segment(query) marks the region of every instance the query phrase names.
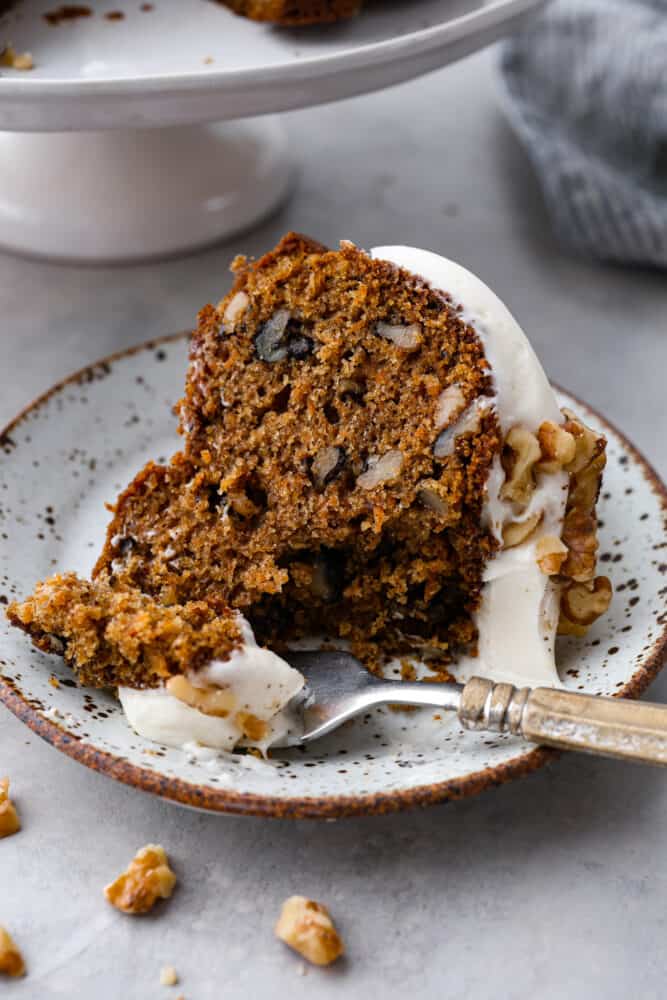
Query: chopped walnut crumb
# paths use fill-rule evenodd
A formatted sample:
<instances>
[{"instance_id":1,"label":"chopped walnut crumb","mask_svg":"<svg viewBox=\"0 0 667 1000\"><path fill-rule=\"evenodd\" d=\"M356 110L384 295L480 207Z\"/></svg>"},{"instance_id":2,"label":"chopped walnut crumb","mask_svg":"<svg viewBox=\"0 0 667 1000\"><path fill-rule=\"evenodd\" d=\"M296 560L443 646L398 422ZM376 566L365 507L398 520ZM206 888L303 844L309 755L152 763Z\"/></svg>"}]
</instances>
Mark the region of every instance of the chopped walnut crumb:
<instances>
[{"instance_id":1,"label":"chopped walnut crumb","mask_svg":"<svg viewBox=\"0 0 667 1000\"><path fill-rule=\"evenodd\" d=\"M231 690L219 687L201 687L193 685L184 675L174 675L167 681L166 686L168 693L180 701L204 714L221 718L227 717L235 706L236 700Z\"/></svg>"},{"instance_id":2,"label":"chopped walnut crumb","mask_svg":"<svg viewBox=\"0 0 667 1000\"><path fill-rule=\"evenodd\" d=\"M165 899L171 897L176 881L176 876L170 867L166 853L160 845L149 844L142 848L131 862L127 870L103 890L105 897L118 909L129 914L140 914L148 912L160 898Z\"/></svg>"},{"instance_id":3,"label":"chopped walnut crumb","mask_svg":"<svg viewBox=\"0 0 667 1000\"><path fill-rule=\"evenodd\" d=\"M244 736L248 739L259 742L265 739L269 732L269 726L267 722L259 718L255 715L246 711L239 711L235 717L235 721Z\"/></svg>"},{"instance_id":4,"label":"chopped walnut crumb","mask_svg":"<svg viewBox=\"0 0 667 1000\"><path fill-rule=\"evenodd\" d=\"M563 543L561 539L553 535L545 535L536 543L536 557L538 565L542 572L548 575L555 575L559 573L568 553L567 546Z\"/></svg>"},{"instance_id":5,"label":"chopped walnut crumb","mask_svg":"<svg viewBox=\"0 0 667 1000\"><path fill-rule=\"evenodd\" d=\"M160 984L164 986L172 986L178 984L179 978L176 970L173 966L167 965L162 968L160 974Z\"/></svg>"},{"instance_id":6,"label":"chopped walnut crumb","mask_svg":"<svg viewBox=\"0 0 667 1000\"><path fill-rule=\"evenodd\" d=\"M503 529L503 545L504 549L512 548L517 546L528 539L538 526L542 518L542 513L536 513L526 518L522 521L509 522Z\"/></svg>"},{"instance_id":7,"label":"chopped walnut crumb","mask_svg":"<svg viewBox=\"0 0 667 1000\"><path fill-rule=\"evenodd\" d=\"M0 838L8 837L18 832L21 826L19 818L15 807L9 796L9 778L0 779Z\"/></svg>"},{"instance_id":8,"label":"chopped walnut crumb","mask_svg":"<svg viewBox=\"0 0 667 1000\"><path fill-rule=\"evenodd\" d=\"M465 396L459 383L453 383L445 388L438 397L436 404L435 427L439 430L448 425L454 416L457 416L465 408L466 402Z\"/></svg>"},{"instance_id":9,"label":"chopped walnut crumb","mask_svg":"<svg viewBox=\"0 0 667 1000\"><path fill-rule=\"evenodd\" d=\"M573 582L564 588L561 597L561 614L558 630L560 634L582 635L593 622L608 609L612 596L612 587L608 577L598 577L593 581L581 583Z\"/></svg>"},{"instance_id":10,"label":"chopped walnut crumb","mask_svg":"<svg viewBox=\"0 0 667 1000\"><path fill-rule=\"evenodd\" d=\"M403 453L397 449L393 449L380 456L369 456L367 461L368 469L357 478L357 485L364 490L370 490L382 484L395 480L400 474L403 464Z\"/></svg>"},{"instance_id":11,"label":"chopped walnut crumb","mask_svg":"<svg viewBox=\"0 0 667 1000\"><path fill-rule=\"evenodd\" d=\"M605 577L595 577L598 549L596 507L605 461L605 438L586 426L571 411L563 410L564 424L544 420L536 435L521 426L512 427L505 440L502 457L506 478L500 497L513 503L515 514L529 503L537 482L537 476L563 471L569 474L569 486L561 536L545 535L537 540L535 548L537 565L545 575L560 577L562 582L559 630L561 634L583 635L591 623L607 609L611 596L611 585ZM530 536L540 523L539 514L509 522L503 529L503 547L510 548L520 544Z\"/></svg>"},{"instance_id":12,"label":"chopped walnut crumb","mask_svg":"<svg viewBox=\"0 0 667 1000\"><path fill-rule=\"evenodd\" d=\"M576 444L574 436L562 426L550 421L544 421L539 428L537 437L541 450L541 459L537 466L538 471L548 473L556 472L562 469L574 460L576 453Z\"/></svg>"},{"instance_id":13,"label":"chopped walnut crumb","mask_svg":"<svg viewBox=\"0 0 667 1000\"><path fill-rule=\"evenodd\" d=\"M23 958L17 946L9 933L4 927L0 926L0 973L15 978L25 975L26 970Z\"/></svg>"},{"instance_id":14,"label":"chopped walnut crumb","mask_svg":"<svg viewBox=\"0 0 667 1000\"><path fill-rule=\"evenodd\" d=\"M247 308L249 304L249 296L243 291L238 291L230 300L226 306L223 315L223 323L225 332L231 332L235 325Z\"/></svg>"},{"instance_id":15,"label":"chopped walnut crumb","mask_svg":"<svg viewBox=\"0 0 667 1000\"><path fill-rule=\"evenodd\" d=\"M570 411L564 408L563 412L566 418L563 428L574 437L576 446L574 459L567 465L567 471L576 474L589 465L599 455L604 452L606 442L605 438L588 427Z\"/></svg>"},{"instance_id":16,"label":"chopped walnut crumb","mask_svg":"<svg viewBox=\"0 0 667 1000\"><path fill-rule=\"evenodd\" d=\"M567 512L563 524L562 539L568 550L568 555L561 568L562 574L578 582L584 582L592 580L595 575L598 545L597 532L597 521L593 515L574 508Z\"/></svg>"},{"instance_id":17,"label":"chopped walnut crumb","mask_svg":"<svg viewBox=\"0 0 667 1000\"><path fill-rule=\"evenodd\" d=\"M595 578L598 545L595 509L606 459L605 452L605 438L586 426L571 411L563 410L566 420L561 429L571 436L575 445L574 454L564 466L570 477L566 513L563 526L562 541L567 548L567 555L557 572L566 579L561 595L561 612L558 630L560 634L584 635L594 620L606 611L611 599L612 590L610 582L604 577Z\"/></svg>"},{"instance_id":18,"label":"chopped walnut crumb","mask_svg":"<svg viewBox=\"0 0 667 1000\"><path fill-rule=\"evenodd\" d=\"M393 342L396 346L404 350L409 351L415 350L423 343L422 330L421 326L416 323L405 325L390 324L379 321L376 325L375 330L378 335Z\"/></svg>"},{"instance_id":19,"label":"chopped walnut crumb","mask_svg":"<svg viewBox=\"0 0 667 1000\"><path fill-rule=\"evenodd\" d=\"M424 482L434 484L431 486L421 486L417 494L418 498L422 505L440 516L445 517L451 514L451 508L447 500L437 491L437 487L441 488L437 481L433 480L425 480Z\"/></svg>"},{"instance_id":20,"label":"chopped walnut crumb","mask_svg":"<svg viewBox=\"0 0 667 1000\"><path fill-rule=\"evenodd\" d=\"M326 965L330 964L343 954L344 946L328 912L324 906L303 896L292 896L284 902L280 916L275 928L275 935L313 964Z\"/></svg>"}]
</instances>

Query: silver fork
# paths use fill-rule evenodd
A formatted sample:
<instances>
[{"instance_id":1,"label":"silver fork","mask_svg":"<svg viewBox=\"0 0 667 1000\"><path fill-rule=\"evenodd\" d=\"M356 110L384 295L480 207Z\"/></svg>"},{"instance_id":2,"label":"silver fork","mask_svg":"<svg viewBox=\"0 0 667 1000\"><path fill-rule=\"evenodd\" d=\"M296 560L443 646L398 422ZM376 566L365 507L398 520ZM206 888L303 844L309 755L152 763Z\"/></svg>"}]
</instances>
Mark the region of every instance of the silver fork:
<instances>
[{"instance_id":1,"label":"silver fork","mask_svg":"<svg viewBox=\"0 0 667 1000\"><path fill-rule=\"evenodd\" d=\"M334 730L348 720L376 706L389 703L416 706L427 706L455 712L461 724L468 729L515 734L535 743L599 755L667 765L667 706L577 693L551 688L519 688L473 676L466 684L383 680L369 673L354 656L340 651L287 653L288 662L305 676L306 692L290 707L298 715L300 731L296 743L308 743Z\"/></svg>"}]
</instances>

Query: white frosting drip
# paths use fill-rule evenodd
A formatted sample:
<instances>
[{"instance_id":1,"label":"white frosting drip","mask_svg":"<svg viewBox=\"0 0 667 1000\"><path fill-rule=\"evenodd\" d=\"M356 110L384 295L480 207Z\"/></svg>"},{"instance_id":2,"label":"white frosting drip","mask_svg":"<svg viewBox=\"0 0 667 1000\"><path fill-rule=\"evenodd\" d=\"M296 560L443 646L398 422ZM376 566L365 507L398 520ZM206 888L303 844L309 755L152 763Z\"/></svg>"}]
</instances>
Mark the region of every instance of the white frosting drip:
<instances>
[{"instance_id":1,"label":"white frosting drip","mask_svg":"<svg viewBox=\"0 0 667 1000\"><path fill-rule=\"evenodd\" d=\"M173 697L163 687L145 690L119 688L118 695L130 726L140 735L164 745L182 747L187 744L197 744L229 751L238 745L256 745L264 752L271 745L288 740L292 718L284 709L287 704L305 685L301 674L273 652L258 646L249 623L239 614L238 618L243 638L242 646L234 650L227 660L215 660L188 678L194 686L215 686L231 690L235 698L235 709L225 718L207 715ZM268 723L269 731L263 740L254 742L243 738L234 718L237 711L245 711Z\"/></svg>"},{"instance_id":2,"label":"white frosting drip","mask_svg":"<svg viewBox=\"0 0 667 1000\"><path fill-rule=\"evenodd\" d=\"M504 522L526 518L538 510L544 513L538 530L523 544L497 553L486 567L481 605L475 619L479 634L479 658L461 658L457 672L463 678L476 674L517 684L560 685L555 662L555 635L558 619L558 588L537 566L535 546L539 538L547 534L561 536L569 480L564 472L541 475L528 508L518 518L511 503L502 499L500 493L505 477L498 455L493 463L488 479L484 515L494 535L500 540ZM461 304L461 318L472 325L482 342L493 377L497 415L503 436L518 423L534 433L545 419L560 424L563 419L555 396L537 356L510 311L482 281L461 266L434 253L411 247L377 247L370 252L374 258L387 260L425 279L431 286L449 294L455 305Z\"/></svg>"}]
</instances>

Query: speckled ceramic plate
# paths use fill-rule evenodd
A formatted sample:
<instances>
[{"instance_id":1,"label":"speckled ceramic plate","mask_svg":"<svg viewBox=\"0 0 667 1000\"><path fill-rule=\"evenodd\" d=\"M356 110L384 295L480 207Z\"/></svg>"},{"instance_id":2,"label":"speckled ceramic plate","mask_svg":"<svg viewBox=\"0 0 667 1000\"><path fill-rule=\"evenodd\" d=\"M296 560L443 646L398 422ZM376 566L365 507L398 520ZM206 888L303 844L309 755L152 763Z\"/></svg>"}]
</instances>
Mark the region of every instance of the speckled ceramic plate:
<instances>
[{"instance_id":1,"label":"speckled ceramic plate","mask_svg":"<svg viewBox=\"0 0 667 1000\"><path fill-rule=\"evenodd\" d=\"M159 747L134 735L112 696L77 687L61 660L39 653L0 616L0 699L34 731L79 762L129 784L186 805L213 811L296 817L378 813L462 797L534 770L556 755L515 738L462 731L455 719L426 710L408 714L380 708L305 750L279 751L272 763L208 752L195 759L182 750ZM59 568L89 573L99 549L109 515L104 507L148 458L166 458L179 446L171 406L181 392L186 362L186 338L182 334L117 355L69 378L32 404L0 435L0 603L29 592L37 579ZM667 544L665 526L667 491L651 468L619 432L581 403L562 393L562 401L609 435L609 460L601 506L601 565L613 579L616 591L610 613L595 625L586 640L564 640L559 647L559 669L569 689L636 697L659 671L667 641Z\"/></svg>"}]
</instances>

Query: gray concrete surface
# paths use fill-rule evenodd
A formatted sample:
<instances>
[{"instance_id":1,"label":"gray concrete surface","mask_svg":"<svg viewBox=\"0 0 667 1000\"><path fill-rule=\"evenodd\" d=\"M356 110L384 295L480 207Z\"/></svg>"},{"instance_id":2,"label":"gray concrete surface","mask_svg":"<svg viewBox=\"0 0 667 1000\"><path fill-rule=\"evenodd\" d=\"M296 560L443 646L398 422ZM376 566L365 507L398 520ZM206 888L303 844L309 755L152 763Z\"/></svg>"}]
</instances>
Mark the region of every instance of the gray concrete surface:
<instances>
[{"instance_id":1,"label":"gray concrete surface","mask_svg":"<svg viewBox=\"0 0 667 1000\"><path fill-rule=\"evenodd\" d=\"M49 748L0 708L0 773L10 774L24 823L23 833L0 844L0 921L12 928L25 953L31 976L0 988L7 998L133 1000L185 995L186 1000L277 998L391 998L588 1000L665 997L667 777L657 770L570 756L546 771L466 802L388 818L293 823L207 816L181 810L97 776ZM449 254L480 274L514 309L553 377L598 406L630 435L664 474L667 470L664 399L667 358L667 279L663 275L573 260L554 244L531 171L497 110L492 52L433 76L386 93L289 117L294 149L301 165L295 197L279 216L230 245L166 264L98 269L53 266L0 255L1 423L60 376L119 347L189 325L199 305L222 294L229 257L235 250L261 251L288 227L300 228L329 242L345 236L362 244L412 243ZM348 943L348 958L335 969L298 975L299 961L272 938L272 926L283 897L296 891L328 902ZM135 920L116 913L102 899L101 888L147 840L166 845L180 877L180 889L160 915ZM182 985L171 989L158 985L159 969L167 961L178 968ZM667 677L655 683L651 695L667 700Z\"/></svg>"}]
</instances>

